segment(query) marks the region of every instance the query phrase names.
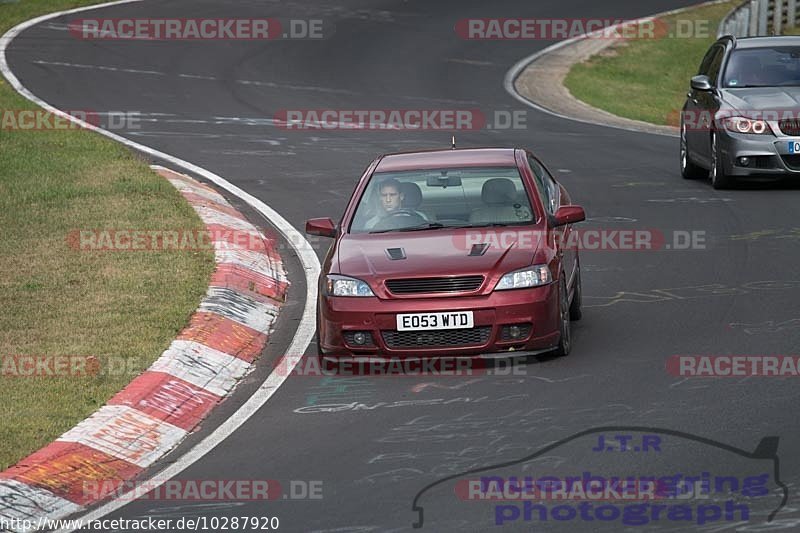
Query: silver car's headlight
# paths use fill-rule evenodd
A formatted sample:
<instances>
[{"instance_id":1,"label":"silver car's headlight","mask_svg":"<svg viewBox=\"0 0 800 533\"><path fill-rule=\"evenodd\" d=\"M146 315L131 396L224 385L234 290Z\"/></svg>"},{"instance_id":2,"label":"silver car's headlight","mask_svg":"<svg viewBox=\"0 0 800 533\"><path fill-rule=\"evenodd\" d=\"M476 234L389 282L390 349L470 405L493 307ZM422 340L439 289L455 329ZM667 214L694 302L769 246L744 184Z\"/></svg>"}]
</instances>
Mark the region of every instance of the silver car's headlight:
<instances>
[{"instance_id":1,"label":"silver car's headlight","mask_svg":"<svg viewBox=\"0 0 800 533\"><path fill-rule=\"evenodd\" d=\"M506 290L535 287L548 284L552 282L552 275L547 265L536 265L505 274L496 285L495 290Z\"/></svg>"},{"instance_id":2,"label":"silver car's headlight","mask_svg":"<svg viewBox=\"0 0 800 533\"><path fill-rule=\"evenodd\" d=\"M367 283L358 279L340 275L326 275L326 282L327 294L333 296L362 297L371 297L375 295Z\"/></svg>"},{"instance_id":3,"label":"silver car's headlight","mask_svg":"<svg viewBox=\"0 0 800 533\"><path fill-rule=\"evenodd\" d=\"M724 124L726 129L732 132L743 134L768 135L772 135L772 131L766 121L751 119L743 117L730 117L724 119Z\"/></svg>"}]
</instances>

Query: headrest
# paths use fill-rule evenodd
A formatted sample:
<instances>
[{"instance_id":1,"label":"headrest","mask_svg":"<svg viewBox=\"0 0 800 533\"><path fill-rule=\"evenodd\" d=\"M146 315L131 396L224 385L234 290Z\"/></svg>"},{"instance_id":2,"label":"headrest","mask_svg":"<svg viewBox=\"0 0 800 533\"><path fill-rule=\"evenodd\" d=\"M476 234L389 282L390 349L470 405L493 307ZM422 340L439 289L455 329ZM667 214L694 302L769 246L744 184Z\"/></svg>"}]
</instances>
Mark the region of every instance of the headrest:
<instances>
[{"instance_id":1,"label":"headrest","mask_svg":"<svg viewBox=\"0 0 800 533\"><path fill-rule=\"evenodd\" d=\"M504 178L493 178L484 183L482 189L482 200L485 204L494 205L504 205L513 204L516 199L516 188L514 184L510 179Z\"/></svg>"},{"instance_id":2,"label":"headrest","mask_svg":"<svg viewBox=\"0 0 800 533\"><path fill-rule=\"evenodd\" d=\"M410 208L415 208L421 205L423 198L422 192L419 186L412 182L404 182L400 184L400 192L405 196L402 203L403 207Z\"/></svg>"}]
</instances>

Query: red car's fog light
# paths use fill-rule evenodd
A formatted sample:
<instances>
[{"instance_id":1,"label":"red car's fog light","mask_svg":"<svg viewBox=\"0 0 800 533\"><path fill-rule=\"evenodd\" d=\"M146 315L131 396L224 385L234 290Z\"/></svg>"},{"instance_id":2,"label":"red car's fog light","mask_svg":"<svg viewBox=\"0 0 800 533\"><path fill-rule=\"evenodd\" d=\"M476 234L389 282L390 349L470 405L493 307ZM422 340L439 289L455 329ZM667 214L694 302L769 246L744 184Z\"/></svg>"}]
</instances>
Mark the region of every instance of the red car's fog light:
<instances>
[{"instance_id":1,"label":"red car's fog light","mask_svg":"<svg viewBox=\"0 0 800 533\"><path fill-rule=\"evenodd\" d=\"M367 331L348 331L343 333L343 337L348 345L357 347L374 346L374 342L371 333Z\"/></svg>"},{"instance_id":2,"label":"red car's fog light","mask_svg":"<svg viewBox=\"0 0 800 533\"><path fill-rule=\"evenodd\" d=\"M502 327L500 337L500 341L508 341L521 340L526 338L530 335L532 328L532 324L526 323L528 324L521 324L507 325Z\"/></svg>"}]
</instances>

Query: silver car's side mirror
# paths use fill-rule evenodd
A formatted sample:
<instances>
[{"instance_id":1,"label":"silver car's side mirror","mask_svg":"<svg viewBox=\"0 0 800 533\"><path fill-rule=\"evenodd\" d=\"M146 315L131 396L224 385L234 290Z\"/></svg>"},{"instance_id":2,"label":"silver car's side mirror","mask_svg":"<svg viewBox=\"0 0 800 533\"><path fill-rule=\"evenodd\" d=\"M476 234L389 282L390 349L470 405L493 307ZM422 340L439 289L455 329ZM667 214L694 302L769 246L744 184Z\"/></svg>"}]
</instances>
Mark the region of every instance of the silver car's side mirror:
<instances>
[{"instance_id":1,"label":"silver car's side mirror","mask_svg":"<svg viewBox=\"0 0 800 533\"><path fill-rule=\"evenodd\" d=\"M691 88L700 91L711 91L713 88L709 77L705 75L698 75L691 78Z\"/></svg>"}]
</instances>

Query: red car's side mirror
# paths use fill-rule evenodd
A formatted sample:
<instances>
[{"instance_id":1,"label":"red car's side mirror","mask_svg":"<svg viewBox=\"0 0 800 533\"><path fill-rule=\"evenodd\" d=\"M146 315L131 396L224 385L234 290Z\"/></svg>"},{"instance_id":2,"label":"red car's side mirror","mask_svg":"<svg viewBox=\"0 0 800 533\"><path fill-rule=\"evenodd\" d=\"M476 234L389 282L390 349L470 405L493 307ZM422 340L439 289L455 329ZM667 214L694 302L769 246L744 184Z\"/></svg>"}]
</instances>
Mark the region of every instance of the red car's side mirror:
<instances>
[{"instance_id":1,"label":"red car's side mirror","mask_svg":"<svg viewBox=\"0 0 800 533\"><path fill-rule=\"evenodd\" d=\"M579 222L584 221L586 217L584 209L581 207L576 205L562 206L558 209L553 218L554 219L553 226L557 227Z\"/></svg>"},{"instance_id":2,"label":"red car's side mirror","mask_svg":"<svg viewBox=\"0 0 800 533\"><path fill-rule=\"evenodd\" d=\"M306 221L305 231L307 234L325 237L336 237L336 228L332 219L328 218L316 218L314 219L310 219Z\"/></svg>"}]
</instances>

